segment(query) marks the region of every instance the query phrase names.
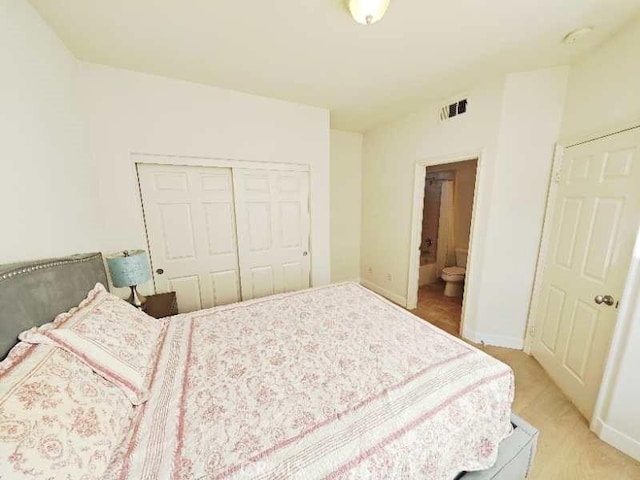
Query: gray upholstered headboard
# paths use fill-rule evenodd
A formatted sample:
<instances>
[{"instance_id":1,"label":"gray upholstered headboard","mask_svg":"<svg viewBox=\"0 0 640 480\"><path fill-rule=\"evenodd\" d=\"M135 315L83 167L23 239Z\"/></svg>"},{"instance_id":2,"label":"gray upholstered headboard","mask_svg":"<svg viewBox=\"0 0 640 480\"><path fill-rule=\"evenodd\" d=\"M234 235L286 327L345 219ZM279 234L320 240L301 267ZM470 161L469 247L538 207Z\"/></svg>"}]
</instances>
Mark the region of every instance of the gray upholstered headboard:
<instances>
[{"instance_id":1,"label":"gray upholstered headboard","mask_svg":"<svg viewBox=\"0 0 640 480\"><path fill-rule=\"evenodd\" d=\"M0 266L0 359L4 358L8 352L17 342L17 335L25 330L51 321L59 314L66 311L80 303L97 282L108 284L101 253L89 253L57 258L17 263Z\"/></svg>"}]
</instances>

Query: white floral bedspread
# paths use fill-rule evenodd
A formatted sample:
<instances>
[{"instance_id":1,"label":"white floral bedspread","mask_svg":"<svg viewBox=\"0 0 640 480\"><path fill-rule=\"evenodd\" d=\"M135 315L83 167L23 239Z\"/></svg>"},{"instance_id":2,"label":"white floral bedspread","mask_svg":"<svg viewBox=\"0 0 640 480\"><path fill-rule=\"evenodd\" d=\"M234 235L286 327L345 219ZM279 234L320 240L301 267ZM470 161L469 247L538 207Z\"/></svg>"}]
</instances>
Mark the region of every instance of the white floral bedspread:
<instances>
[{"instance_id":1,"label":"white floral bedspread","mask_svg":"<svg viewBox=\"0 0 640 480\"><path fill-rule=\"evenodd\" d=\"M149 402L140 407L129 438L120 447L109 468L109 479L326 478L397 478L452 479L459 471L485 469L495 461L498 443L511 433L510 412L514 386L511 368L425 322L358 285L347 283L280 295L174 317L167 324L163 347L156 363Z\"/></svg>"}]
</instances>

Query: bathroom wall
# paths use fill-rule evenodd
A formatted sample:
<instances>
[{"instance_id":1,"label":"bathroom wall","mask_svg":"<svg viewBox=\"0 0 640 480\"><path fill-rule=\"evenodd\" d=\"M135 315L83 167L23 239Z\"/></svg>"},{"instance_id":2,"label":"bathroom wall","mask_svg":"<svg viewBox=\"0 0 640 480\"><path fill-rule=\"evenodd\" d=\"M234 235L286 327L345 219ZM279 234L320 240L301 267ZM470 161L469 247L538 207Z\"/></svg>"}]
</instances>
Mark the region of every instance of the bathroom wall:
<instances>
[{"instance_id":1,"label":"bathroom wall","mask_svg":"<svg viewBox=\"0 0 640 480\"><path fill-rule=\"evenodd\" d=\"M455 177L454 196L454 228L455 248L469 249L469 241L475 184L477 159L440 165L427 168L427 175L439 172L452 172ZM438 245L437 236L439 222L440 202L429 199L429 193L440 195L441 189L441 184L436 182L432 184L427 180L425 188L425 195L422 226L422 250L419 275L419 286L433 283L439 280L439 273L435 264ZM425 241L427 237L433 238L435 246L430 249L431 256L425 254Z\"/></svg>"},{"instance_id":2,"label":"bathroom wall","mask_svg":"<svg viewBox=\"0 0 640 480\"><path fill-rule=\"evenodd\" d=\"M423 205L422 232L421 257L420 264L423 265L436 262L437 254L437 240L439 223L440 207L441 206L440 199L442 190L442 186L441 182L433 181L427 181L425 185L425 193ZM432 244L427 246L427 239L431 239Z\"/></svg>"},{"instance_id":3,"label":"bathroom wall","mask_svg":"<svg viewBox=\"0 0 640 480\"><path fill-rule=\"evenodd\" d=\"M456 248L463 248L468 249L473 208L473 204L476 176L476 170L477 160L455 163L456 169L455 202L456 207L455 230Z\"/></svg>"},{"instance_id":4,"label":"bathroom wall","mask_svg":"<svg viewBox=\"0 0 640 480\"><path fill-rule=\"evenodd\" d=\"M454 214L455 248L461 248L468 249L472 214L476 175L477 160L474 159L466 161L453 163L429 167L426 172L449 171L455 172L455 187L454 196L455 210Z\"/></svg>"},{"instance_id":5,"label":"bathroom wall","mask_svg":"<svg viewBox=\"0 0 640 480\"><path fill-rule=\"evenodd\" d=\"M439 225L440 205L442 186L441 182L433 182L427 181L425 185L425 193L423 205L422 232L421 254L419 272L419 286L436 283L439 278L437 259L437 242ZM426 239L431 238L433 242L431 246L426 246Z\"/></svg>"}]
</instances>

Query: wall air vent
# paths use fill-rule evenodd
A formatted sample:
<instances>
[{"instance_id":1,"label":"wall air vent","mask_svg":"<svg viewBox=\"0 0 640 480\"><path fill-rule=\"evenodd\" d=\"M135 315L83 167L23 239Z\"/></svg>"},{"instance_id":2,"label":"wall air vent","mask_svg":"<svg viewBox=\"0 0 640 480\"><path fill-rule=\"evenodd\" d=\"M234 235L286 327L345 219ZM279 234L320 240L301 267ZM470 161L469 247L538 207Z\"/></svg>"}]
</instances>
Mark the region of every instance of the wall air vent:
<instances>
[{"instance_id":1,"label":"wall air vent","mask_svg":"<svg viewBox=\"0 0 640 480\"><path fill-rule=\"evenodd\" d=\"M461 115L467 112L468 106L468 98L464 98L457 101L448 104L443 106L440 110L440 120L445 121L453 117Z\"/></svg>"}]
</instances>

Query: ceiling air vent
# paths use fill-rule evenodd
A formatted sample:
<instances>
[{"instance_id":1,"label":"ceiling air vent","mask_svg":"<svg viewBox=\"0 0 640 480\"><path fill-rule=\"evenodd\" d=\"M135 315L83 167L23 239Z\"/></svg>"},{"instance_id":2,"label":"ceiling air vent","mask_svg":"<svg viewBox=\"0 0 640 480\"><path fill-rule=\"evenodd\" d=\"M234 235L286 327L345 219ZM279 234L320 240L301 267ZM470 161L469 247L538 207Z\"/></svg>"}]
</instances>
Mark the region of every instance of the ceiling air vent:
<instances>
[{"instance_id":1,"label":"ceiling air vent","mask_svg":"<svg viewBox=\"0 0 640 480\"><path fill-rule=\"evenodd\" d=\"M449 104L442 107L440 111L440 118L442 122L448 119L456 116L461 115L467 112L468 104L468 98L464 98L460 100Z\"/></svg>"}]
</instances>

